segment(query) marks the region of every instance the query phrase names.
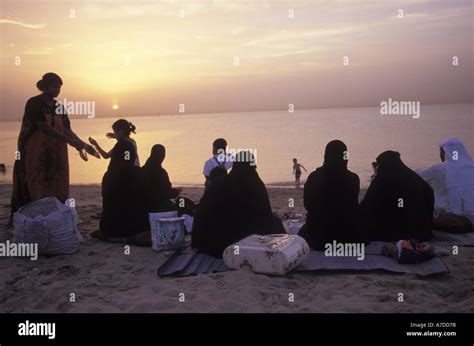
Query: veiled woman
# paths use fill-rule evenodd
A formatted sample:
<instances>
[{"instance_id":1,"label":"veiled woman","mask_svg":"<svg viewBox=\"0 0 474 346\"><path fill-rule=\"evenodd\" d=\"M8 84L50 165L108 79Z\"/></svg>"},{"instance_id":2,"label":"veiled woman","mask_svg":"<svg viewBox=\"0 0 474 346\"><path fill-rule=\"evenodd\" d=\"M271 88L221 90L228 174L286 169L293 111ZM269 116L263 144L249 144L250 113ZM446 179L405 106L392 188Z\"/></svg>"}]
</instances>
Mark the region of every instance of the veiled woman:
<instances>
[{"instance_id":1,"label":"veiled woman","mask_svg":"<svg viewBox=\"0 0 474 346\"><path fill-rule=\"evenodd\" d=\"M403 163L398 152L392 151L386 151L377 156L377 174L369 187L361 205L366 227L369 231L370 240L391 241L396 241L404 239L427 240L432 237L432 219L434 204L434 198L433 189L420 177Z\"/></svg>"},{"instance_id":2,"label":"veiled woman","mask_svg":"<svg viewBox=\"0 0 474 346\"><path fill-rule=\"evenodd\" d=\"M140 170L141 172L140 176L144 187L144 196L147 211L150 213L164 212L174 210L176 210L176 205L170 200L177 197L179 193L178 189L173 188L167 172L162 166L164 160L166 155L166 150L164 146L160 144L156 144L152 148L150 156L144 165Z\"/></svg>"},{"instance_id":3,"label":"veiled woman","mask_svg":"<svg viewBox=\"0 0 474 346\"><path fill-rule=\"evenodd\" d=\"M228 246L252 234L272 234L285 233L281 220L273 215L266 187L257 173L255 159L249 151L241 151L235 155L232 170L228 175L218 174L202 198L194 221L192 235L192 247L217 257L222 257L223 250Z\"/></svg>"},{"instance_id":4,"label":"veiled woman","mask_svg":"<svg viewBox=\"0 0 474 346\"><path fill-rule=\"evenodd\" d=\"M299 233L308 243L311 248L321 251L326 243L339 242L362 242L366 239L361 233L359 225L359 214L358 197L360 186L359 176L347 169L348 159L347 146L340 140L333 140L326 145L323 165L309 175L304 187L304 204L307 211L306 223L302 228Z\"/></svg>"}]
</instances>

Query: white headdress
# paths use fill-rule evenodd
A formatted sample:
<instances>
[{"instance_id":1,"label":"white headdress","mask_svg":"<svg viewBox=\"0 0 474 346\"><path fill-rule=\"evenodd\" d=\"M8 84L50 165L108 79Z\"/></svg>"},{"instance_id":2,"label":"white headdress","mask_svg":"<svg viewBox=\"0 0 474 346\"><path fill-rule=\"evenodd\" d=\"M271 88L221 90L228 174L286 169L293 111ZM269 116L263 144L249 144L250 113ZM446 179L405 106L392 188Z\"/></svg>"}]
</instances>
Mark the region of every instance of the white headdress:
<instances>
[{"instance_id":1,"label":"white headdress","mask_svg":"<svg viewBox=\"0 0 474 346\"><path fill-rule=\"evenodd\" d=\"M474 162L465 147L462 141L456 138L448 138L440 144L445 153L446 167L446 181L449 197L449 201L452 212L459 215L467 212L470 215L474 215Z\"/></svg>"}]
</instances>

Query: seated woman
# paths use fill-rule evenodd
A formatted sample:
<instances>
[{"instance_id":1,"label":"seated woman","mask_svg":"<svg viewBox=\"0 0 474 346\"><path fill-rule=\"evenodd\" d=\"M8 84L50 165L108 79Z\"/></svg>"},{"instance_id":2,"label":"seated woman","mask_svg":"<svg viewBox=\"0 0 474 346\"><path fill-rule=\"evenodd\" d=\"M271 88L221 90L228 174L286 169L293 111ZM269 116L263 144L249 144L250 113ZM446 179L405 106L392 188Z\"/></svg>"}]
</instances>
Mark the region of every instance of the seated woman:
<instances>
[{"instance_id":1,"label":"seated woman","mask_svg":"<svg viewBox=\"0 0 474 346\"><path fill-rule=\"evenodd\" d=\"M458 138L449 138L442 142L440 146L440 157L442 162L416 172L434 189L435 201L433 224L433 229L443 231L455 233L463 233L473 231L474 217L474 163L464 145Z\"/></svg>"},{"instance_id":2,"label":"seated woman","mask_svg":"<svg viewBox=\"0 0 474 346\"><path fill-rule=\"evenodd\" d=\"M268 195L264 184L259 177L256 170L255 161L252 154L248 152L239 152L235 157L232 170L228 175L218 171L211 175L212 183L201 199L193 224L192 237L192 247L216 257L222 257L223 252L226 247L252 234L270 234L285 233L281 220L273 216Z\"/></svg>"},{"instance_id":3,"label":"seated woman","mask_svg":"<svg viewBox=\"0 0 474 346\"><path fill-rule=\"evenodd\" d=\"M368 230L370 240L391 241L396 241L404 239L426 240L432 238L432 216L434 205L434 194L430 186L413 171L403 163L398 152L390 151L385 151L377 157L377 173L361 203L361 208L365 223Z\"/></svg>"},{"instance_id":4,"label":"seated woman","mask_svg":"<svg viewBox=\"0 0 474 346\"><path fill-rule=\"evenodd\" d=\"M117 239L118 238L129 243L135 243L128 240L140 233L145 232L150 239L148 228L148 218L142 196L143 192L139 178L139 169L135 164L135 146L128 140L119 138L111 153L111 159L107 170L103 177L102 184L102 195L103 201L102 216L100 222L100 228L102 236L95 234L96 237L107 240Z\"/></svg>"},{"instance_id":5,"label":"seated woman","mask_svg":"<svg viewBox=\"0 0 474 346\"><path fill-rule=\"evenodd\" d=\"M144 196L147 212L163 212L176 210L175 204L170 200L177 197L179 193L178 189L173 188L166 170L161 166L166 156L166 150L164 146L160 144L157 144L152 147L151 153L144 166L140 169L141 173L141 178L144 189Z\"/></svg>"},{"instance_id":6,"label":"seated woman","mask_svg":"<svg viewBox=\"0 0 474 346\"><path fill-rule=\"evenodd\" d=\"M360 186L360 181L358 176L347 169L347 147L342 141L334 140L327 144L325 151L323 166L317 169L309 175L304 187L304 204L307 211L306 224L301 228L299 235L303 237L311 248L318 250L323 250L326 243L339 242L364 242L364 238L361 234L358 226L359 212L358 197Z\"/></svg>"}]
</instances>

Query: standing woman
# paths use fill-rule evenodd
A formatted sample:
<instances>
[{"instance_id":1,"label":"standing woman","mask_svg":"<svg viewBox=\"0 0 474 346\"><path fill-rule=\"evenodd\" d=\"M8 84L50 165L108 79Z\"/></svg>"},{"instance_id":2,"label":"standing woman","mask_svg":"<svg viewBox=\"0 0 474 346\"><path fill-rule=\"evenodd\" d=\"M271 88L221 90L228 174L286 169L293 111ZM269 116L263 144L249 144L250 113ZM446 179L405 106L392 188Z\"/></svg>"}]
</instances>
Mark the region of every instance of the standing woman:
<instances>
[{"instance_id":1,"label":"standing woman","mask_svg":"<svg viewBox=\"0 0 474 346\"><path fill-rule=\"evenodd\" d=\"M67 113L56 111L64 107L58 107L55 99L59 94L63 83L60 77L54 73L47 73L37 83L37 87L42 93L29 99L26 104L20 132L18 139L18 148L19 156L14 164L13 177L13 188L11 202L12 213L16 211L22 206L33 200L53 196L64 203L69 196L69 170L67 145L69 144L81 152L81 157L86 160L83 150L97 157L98 155L94 148L83 141L72 131Z\"/></svg>"}]
</instances>

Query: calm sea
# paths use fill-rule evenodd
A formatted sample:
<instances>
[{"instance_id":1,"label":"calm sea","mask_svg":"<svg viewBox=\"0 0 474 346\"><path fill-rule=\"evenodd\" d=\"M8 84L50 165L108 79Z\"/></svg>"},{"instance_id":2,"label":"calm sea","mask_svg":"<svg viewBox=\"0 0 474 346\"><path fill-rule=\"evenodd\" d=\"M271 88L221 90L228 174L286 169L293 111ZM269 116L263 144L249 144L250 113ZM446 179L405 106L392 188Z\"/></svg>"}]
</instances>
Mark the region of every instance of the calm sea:
<instances>
[{"instance_id":1,"label":"calm sea","mask_svg":"<svg viewBox=\"0 0 474 346\"><path fill-rule=\"evenodd\" d=\"M133 136L137 142L140 159L143 165L153 144L161 143L167 147L167 155L164 165L175 185L201 185L203 181L202 169L205 160L211 156L211 142L221 136L227 139L231 149L247 148L257 151L257 163L259 174L265 183L273 185L287 185L292 182L292 160L295 156L310 172L322 164L325 145L332 139L342 139L349 147L349 168L360 176L362 186L368 186L369 178L372 173L371 163L380 152L389 149L400 151L406 164L412 168L424 167L439 162L438 145L445 137L455 136L463 140L470 152L474 155L474 125L473 104L452 104L448 105L422 105L420 119L407 115L380 115L380 108L350 108L307 110L297 110L293 113L278 111L239 113L227 113L134 117L129 119L137 126L137 134ZM87 162L82 161L76 151L70 148L70 175L72 184L99 184L107 166L108 160L91 158ZM114 118L93 118L71 117L73 130L83 139L93 136L107 151L114 145L114 140L106 138L105 133L110 131ZM0 162L7 164L7 173L0 176L0 182L11 182L12 166L20 122L1 122L1 141ZM302 182L308 175L303 172Z\"/></svg>"}]
</instances>

